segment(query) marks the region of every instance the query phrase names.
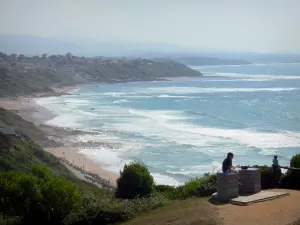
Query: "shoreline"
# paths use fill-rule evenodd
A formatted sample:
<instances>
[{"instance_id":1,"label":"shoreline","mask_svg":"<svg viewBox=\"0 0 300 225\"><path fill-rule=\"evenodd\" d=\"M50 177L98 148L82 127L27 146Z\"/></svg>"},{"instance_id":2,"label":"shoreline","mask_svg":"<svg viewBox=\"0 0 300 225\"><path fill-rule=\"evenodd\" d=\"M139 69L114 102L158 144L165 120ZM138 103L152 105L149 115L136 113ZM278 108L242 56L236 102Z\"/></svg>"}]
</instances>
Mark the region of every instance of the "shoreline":
<instances>
[{"instance_id":1,"label":"shoreline","mask_svg":"<svg viewBox=\"0 0 300 225\"><path fill-rule=\"evenodd\" d=\"M68 142L68 138L72 137L76 139L77 136L86 132L71 129L67 127L60 127L49 125L47 125L47 122L55 118L57 115L50 110L38 104L35 99L71 94L72 91L86 85L95 85L95 83L89 83L80 85L57 88L53 88L54 93L39 93L29 96L10 97L0 98L0 107L15 113L24 119L36 125L50 140L55 142L51 144L43 147L44 150L58 158L72 173L80 179L88 181L95 184L97 180L89 178L85 175L80 175L80 168L85 170L84 174L90 174L99 177L100 180L108 181L111 187L116 187L116 181L119 176L118 174L104 169L102 164L88 157L80 152L80 148L86 144L85 142L79 141L71 145ZM94 148L104 143L90 143ZM104 186L103 184L96 186Z\"/></svg>"},{"instance_id":2,"label":"shoreline","mask_svg":"<svg viewBox=\"0 0 300 225\"><path fill-rule=\"evenodd\" d=\"M121 83L164 81L172 81L179 79L203 78L203 75L195 77L194 76L182 77L168 77L160 79L140 81L130 81L98 82L91 82L70 86L59 87L57 86L52 86L53 92L40 93L36 93L26 96L10 97L0 98L0 106L15 113L24 119L36 125L49 139L45 144L38 143L43 147L44 150L58 158L72 173L80 179L90 182L92 180L86 180L84 176L80 173L83 167L87 173L91 173L109 182L111 186L116 187L116 181L119 176L118 172L107 170L106 171L104 162L99 162L90 158L79 151L85 149L96 149L104 146L106 147L111 144L100 141L93 141L85 142L79 140L75 142L74 141L78 136L88 134L93 134L93 132L82 131L68 127L63 127L52 125L48 125L47 122L59 116L49 109L37 103L37 100L42 98L57 97L65 95L72 95L72 91L85 86L99 86L108 84ZM69 140L73 138L73 142ZM95 181L91 182L95 184Z\"/></svg>"}]
</instances>

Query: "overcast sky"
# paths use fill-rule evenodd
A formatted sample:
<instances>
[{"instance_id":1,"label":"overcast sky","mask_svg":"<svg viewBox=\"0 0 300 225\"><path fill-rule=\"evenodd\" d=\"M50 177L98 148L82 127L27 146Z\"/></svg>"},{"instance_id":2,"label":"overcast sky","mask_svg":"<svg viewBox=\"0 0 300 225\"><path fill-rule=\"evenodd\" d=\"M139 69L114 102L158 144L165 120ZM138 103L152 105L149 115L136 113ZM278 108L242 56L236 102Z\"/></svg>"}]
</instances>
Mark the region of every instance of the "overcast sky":
<instances>
[{"instance_id":1,"label":"overcast sky","mask_svg":"<svg viewBox=\"0 0 300 225\"><path fill-rule=\"evenodd\" d=\"M93 39L112 40L131 40L135 41L167 43L185 47L205 48L231 50L242 50L264 52L286 51L293 52L300 52L300 0L105 0L0 0L0 34L25 34L52 37L72 36Z\"/></svg>"}]
</instances>

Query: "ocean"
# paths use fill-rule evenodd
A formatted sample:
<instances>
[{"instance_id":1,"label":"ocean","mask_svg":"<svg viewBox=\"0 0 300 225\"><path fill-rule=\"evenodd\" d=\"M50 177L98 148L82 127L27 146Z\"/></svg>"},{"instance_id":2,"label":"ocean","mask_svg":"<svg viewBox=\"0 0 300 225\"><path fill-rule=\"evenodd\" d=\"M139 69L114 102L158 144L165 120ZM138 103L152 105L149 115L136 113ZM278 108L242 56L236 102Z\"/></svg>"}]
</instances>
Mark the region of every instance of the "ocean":
<instances>
[{"instance_id":1,"label":"ocean","mask_svg":"<svg viewBox=\"0 0 300 225\"><path fill-rule=\"evenodd\" d=\"M118 172L123 168L124 164L133 161L143 162L149 169L158 184L180 185L194 177L200 176L207 172L215 172L219 170L222 162L228 152L233 152L235 156L233 161L234 165L271 165L274 153L278 155L280 165L289 165L290 158L295 154L300 152L300 64L256 64L236 66L216 66L190 67L205 73L203 78L180 78L169 81L104 84L85 86L74 90L71 95L38 99L37 103L53 111L58 116L46 123L50 125L69 127L85 131L92 131L96 134L87 134L77 137L81 141L103 141L121 144L108 148L103 146L98 149L80 149L81 153L102 164L107 170Z\"/></svg>"}]
</instances>

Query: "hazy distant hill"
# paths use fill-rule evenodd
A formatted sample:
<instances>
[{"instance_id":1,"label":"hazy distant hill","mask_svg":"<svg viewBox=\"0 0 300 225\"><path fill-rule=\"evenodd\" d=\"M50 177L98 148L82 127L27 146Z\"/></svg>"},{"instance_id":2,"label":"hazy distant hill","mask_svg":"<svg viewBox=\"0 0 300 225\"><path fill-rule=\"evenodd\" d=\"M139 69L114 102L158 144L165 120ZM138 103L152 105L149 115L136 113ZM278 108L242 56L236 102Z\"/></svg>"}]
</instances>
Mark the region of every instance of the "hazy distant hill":
<instances>
[{"instance_id":1,"label":"hazy distant hill","mask_svg":"<svg viewBox=\"0 0 300 225\"><path fill-rule=\"evenodd\" d=\"M218 51L220 52L214 51L206 51L204 52L193 52L182 54L177 54L172 56L175 58L217 58L223 60L240 60L249 62L254 63L300 63L300 52L299 54L289 53L266 53L244 52L233 52L225 51L227 52Z\"/></svg>"},{"instance_id":2,"label":"hazy distant hill","mask_svg":"<svg viewBox=\"0 0 300 225\"><path fill-rule=\"evenodd\" d=\"M50 54L63 54L70 52L75 55L87 56L91 57L95 56L116 57L138 57L151 59L152 58L169 58L184 64L203 65L218 65L239 64L258 63L287 62L287 63L300 62L300 54L266 53L262 53L218 51L212 51L189 48L185 48L170 44L160 43L149 43L129 41L111 40L90 40L71 37L48 38L29 35L0 35L0 52L4 52L10 54L41 55L45 53Z\"/></svg>"},{"instance_id":3,"label":"hazy distant hill","mask_svg":"<svg viewBox=\"0 0 300 225\"><path fill-rule=\"evenodd\" d=\"M18 36L8 35L0 36L0 51L9 54L15 54L36 55L40 55L44 53L59 54L64 54L72 50L78 52L82 50L82 48L75 44L68 42L61 41L49 38L45 38L36 36Z\"/></svg>"},{"instance_id":4,"label":"hazy distant hill","mask_svg":"<svg viewBox=\"0 0 300 225\"><path fill-rule=\"evenodd\" d=\"M11 35L0 35L0 52L4 52L8 54L12 54L14 53L18 54L33 55L40 55L44 53L51 54L63 54L70 52L75 55L92 56L104 56L108 57L117 56L132 56L137 57L142 55L142 53L153 51L171 52L180 51L180 48L176 46L168 44L152 43L146 43L127 41L109 41L97 40L99 41L74 38L48 38L26 35L28 36L22 35L17 36Z\"/></svg>"}]
</instances>

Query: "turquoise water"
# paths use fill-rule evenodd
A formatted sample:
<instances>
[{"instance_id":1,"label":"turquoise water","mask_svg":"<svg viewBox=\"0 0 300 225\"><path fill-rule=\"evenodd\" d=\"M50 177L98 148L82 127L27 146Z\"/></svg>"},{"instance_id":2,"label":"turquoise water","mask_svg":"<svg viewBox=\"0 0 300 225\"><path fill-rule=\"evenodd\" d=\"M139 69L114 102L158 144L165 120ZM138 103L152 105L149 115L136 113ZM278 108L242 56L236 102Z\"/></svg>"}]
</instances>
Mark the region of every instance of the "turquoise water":
<instances>
[{"instance_id":1,"label":"turquoise water","mask_svg":"<svg viewBox=\"0 0 300 225\"><path fill-rule=\"evenodd\" d=\"M80 141L97 140L120 143L119 147L110 148L100 147L96 149L82 149L82 153L102 163L109 170L118 172L126 162L136 160L144 162L149 168L157 183L171 184L176 185L207 172L218 171L221 167L221 163L229 150L235 154L234 164L248 165L255 164L271 164L274 153L278 155L280 165L287 165L291 156L300 151L300 64L256 64L252 65L238 66L192 67L204 73L206 77L194 79L179 79L163 82L144 82L134 83L93 85L74 90L74 95L48 98L38 100L39 104L43 105L56 112L59 116L50 121L49 124L76 128L88 131L97 131L98 135L84 135L79 137Z\"/></svg>"}]
</instances>

